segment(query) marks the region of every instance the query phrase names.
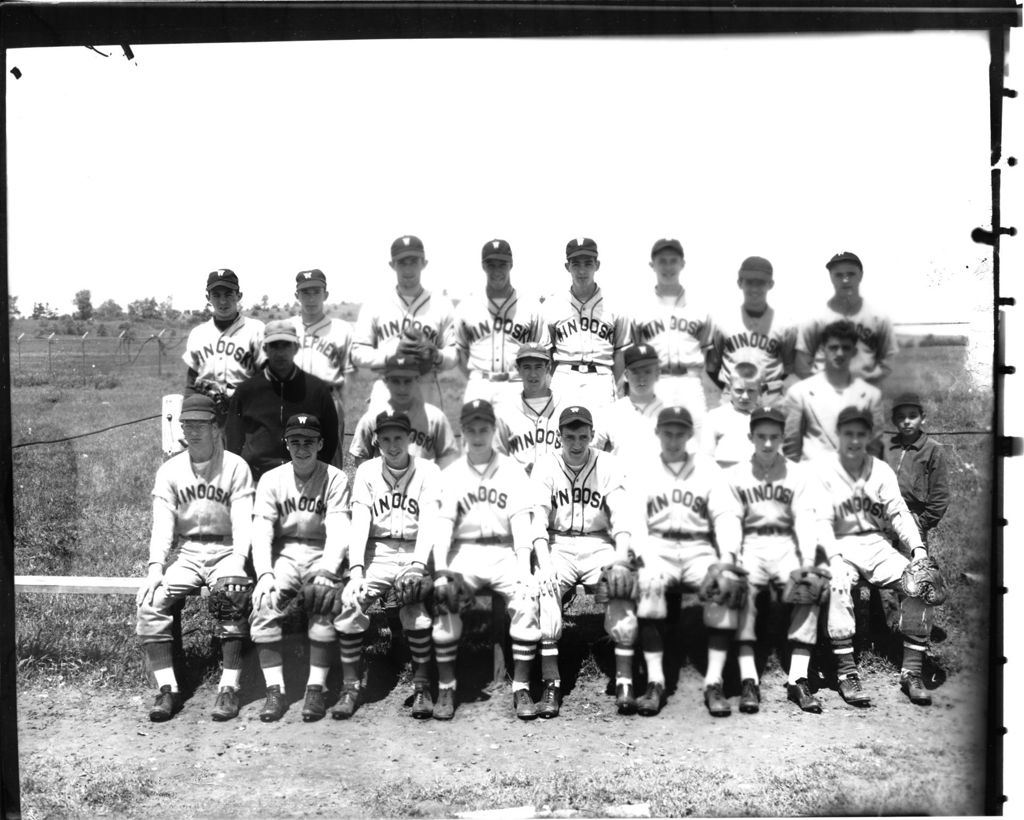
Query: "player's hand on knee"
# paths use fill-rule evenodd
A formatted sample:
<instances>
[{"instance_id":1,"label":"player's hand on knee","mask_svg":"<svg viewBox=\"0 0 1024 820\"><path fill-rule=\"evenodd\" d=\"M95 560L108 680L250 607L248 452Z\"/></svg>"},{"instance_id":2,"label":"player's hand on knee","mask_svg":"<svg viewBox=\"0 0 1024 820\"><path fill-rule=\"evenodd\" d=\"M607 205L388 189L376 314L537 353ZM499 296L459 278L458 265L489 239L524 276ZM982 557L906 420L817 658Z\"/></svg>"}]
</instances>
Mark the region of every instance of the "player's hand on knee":
<instances>
[{"instance_id":1,"label":"player's hand on knee","mask_svg":"<svg viewBox=\"0 0 1024 820\"><path fill-rule=\"evenodd\" d=\"M538 590L539 594L557 597L558 585L557 578L553 570L537 568L534 573L534 577Z\"/></svg>"},{"instance_id":2,"label":"player's hand on knee","mask_svg":"<svg viewBox=\"0 0 1024 820\"><path fill-rule=\"evenodd\" d=\"M831 573L830 590L832 594L850 596L852 587L856 580L852 575L844 559L840 557L834 557L830 560L829 569Z\"/></svg>"},{"instance_id":3,"label":"player's hand on knee","mask_svg":"<svg viewBox=\"0 0 1024 820\"><path fill-rule=\"evenodd\" d=\"M276 608L277 602L277 594L275 578L272 572L265 572L257 581L253 594L253 604L255 609L260 610L271 608Z\"/></svg>"},{"instance_id":4,"label":"player's hand on knee","mask_svg":"<svg viewBox=\"0 0 1024 820\"><path fill-rule=\"evenodd\" d=\"M154 563L149 565L148 572L148 576L145 582L141 585L136 597L136 605L151 604L155 596L156 589L163 583L163 567L159 564Z\"/></svg>"},{"instance_id":5,"label":"player's hand on knee","mask_svg":"<svg viewBox=\"0 0 1024 820\"><path fill-rule=\"evenodd\" d=\"M353 574L345 586L342 592L341 599L342 603L345 608L359 608L366 595L367 587L365 578L361 573L357 575Z\"/></svg>"}]
</instances>

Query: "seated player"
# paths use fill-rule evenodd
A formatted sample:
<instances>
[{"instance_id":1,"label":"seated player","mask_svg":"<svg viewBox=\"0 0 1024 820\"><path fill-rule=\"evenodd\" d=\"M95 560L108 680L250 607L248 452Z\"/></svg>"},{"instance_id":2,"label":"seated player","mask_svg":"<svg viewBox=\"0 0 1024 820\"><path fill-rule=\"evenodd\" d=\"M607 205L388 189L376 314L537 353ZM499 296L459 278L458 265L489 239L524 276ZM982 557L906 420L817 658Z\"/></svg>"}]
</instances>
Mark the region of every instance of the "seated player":
<instances>
[{"instance_id":1,"label":"seated player","mask_svg":"<svg viewBox=\"0 0 1024 820\"><path fill-rule=\"evenodd\" d=\"M836 661L840 695L851 705L869 705L870 697L863 688L853 656L854 608L850 590L859 577L876 586L895 590L901 595L898 628L904 638L901 677L901 688L915 705L930 705L931 698L922 681L922 665L931 631L934 607L944 602L944 584L923 543L912 516L901 496L896 476L886 463L869 455L866 448L873 435L871 412L852 405L840 411L837 427L840 444L838 453L820 455L810 464L827 497L830 528L824 528L823 537L834 534L833 542L824 544L829 557L832 576L828 615L828 632ZM891 537L896 537L911 560L891 544Z\"/></svg>"},{"instance_id":2,"label":"seated player","mask_svg":"<svg viewBox=\"0 0 1024 820\"><path fill-rule=\"evenodd\" d=\"M252 557L257 579L253 600L251 631L266 685L266 700L259 714L261 722L279 721L286 709L280 618L305 581L324 569L336 574L339 566L323 567L324 543L331 544L330 555L341 556L348 540L350 490L345 472L316 458L324 445L320 421L313 415L291 415L285 425L284 438L292 461L266 472L257 484L252 535ZM302 713L303 721L318 720L326 715L324 688L334 653L336 632L328 615L309 616L310 667Z\"/></svg>"},{"instance_id":3,"label":"seated player","mask_svg":"<svg viewBox=\"0 0 1024 820\"><path fill-rule=\"evenodd\" d=\"M181 707L181 698L173 667L172 630L174 608L188 594L204 585L210 586L209 609L217 620L216 634L221 640L223 670L212 719L225 721L238 715L238 691L242 657L242 640L249 635L248 617L251 606L252 582L244 569L249 552L253 486L250 470L241 458L224 450L221 435L215 425L216 411L213 399L197 393L184 398L179 416L188 450L169 459L157 471L153 492L153 518L149 554L148 576L137 596L137 628L159 692L149 716L152 722L168 721ZM164 570L175 540L180 548L176 561Z\"/></svg>"},{"instance_id":4,"label":"seated player","mask_svg":"<svg viewBox=\"0 0 1024 820\"><path fill-rule=\"evenodd\" d=\"M608 442L603 448L624 459L624 463L630 466L638 462L646 461L658 454L657 438L654 434L655 420L664 403L655 392L660 372L659 356L655 348L647 344L634 344L626 348L623 354L626 382L629 388L626 395L618 399L603 412L598 412L598 421L602 429L606 431Z\"/></svg>"},{"instance_id":5,"label":"seated player","mask_svg":"<svg viewBox=\"0 0 1024 820\"><path fill-rule=\"evenodd\" d=\"M733 495L741 507L743 532L742 565L747 570L750 588L736 635L742 689L739 707L741 712L752 713L759 711L760 693L754 650L757 613L756 594L770 585L783 591L783 601L792 604L788 632L791 654L787 691L789 698L807 712L820 713L821 705L809 689L807 677L811 651L816 643L821 598L828 595L828 569L816 567L818 538L818 506L807 466L789 462L781 453L785 416L779 408L762 407L749 414L749 438L755 448L753 456L727 470L725 474Z\"/></svg>"},{"instance_id":6,"label":"seated player","mask_svg":"<svg viewBox=\"0 0 1024 820\"><path fill-rule=\"evenodd\" d=\"M727 401L709 412L706 420L702 448L704 453L713 457L723 469L738 463L748 461L754 451L750 437L750 419L752 411L760 405L763 394L762 383L757 366L747 361L734 364Z\"/></svg>"},{"instance_id":7,"label":"seated player","mask_svg":"<svg viewBox=\"0 0 1024 820\"><path fill-rule=\"evenodd\" d=\"M562 630L561 602L566 593L580 583L593 592L603 578L609 587L604 626L615 644L616 672L616 705L622 713L636 711L632 671L637 622L634 603L628 595L618 595L633 579L632 532L643 524L638 500L629 494L622 462L613 455L590 446L594 434L592 413L584 406L568 406L559 416L560 451L539 457L532 474L538 496L534 517L537 534L535 545L539 560L550 550L550 572L556 585L555 595L541 595L543 696L538 711L543 719L558 716L561 702L561 683L558 662L558 643ZM547 580L548 571L542 561L538 571Z\"/></svg>"},{"instance_id":8,"label":"seated player","mask_svg":"<svg viewBox=\"0 0 1024 820\"><path fill-rule=\"evenodd\" d=\"M707 667L704 684L704 701L712 716L723 717L731 714L731 706L723 691L723 672L733 632L737 628L746 582L736 560L741 545L740 508L730 491L722 470L705 455L687 453L687 444L693 433L693 420L687 408L676 406L663 409L658 417L656 431L662 452L644 473L643 500L646 505L646 535L637 541L639 599L637 605L640 639L649 681L644 695L635 702L640 715L655 716L664 704L665 677L663 669L664 625L667 614L666 590L673 588L697 589L704 601L703 619L708 631Z\"/></svg>"},{"instance_id":9,"label":"seated player","mask_svg":"<svg viewBox=\"0 0 1024 820\"><path fill-rule=\"evenodd\" d=\"M458 444L445 414L436 406L423 400L419 377L421 371L418 361L414 357L395 355L386 357L384 364L384 381L389 397L386 402L371 401L368 409L358 421L349 450L356 467L366 460L381 455L374 433L377 414L386 410L404 413L410 420L411 426L409 454L413 456L436 462L442 469L456 459L459 453Z\"/></svg>"},{"instance_id":10,"label":"seated player","mask_svg":"<svg viewBox=\"0 0 1024 820\"><path fill-rule=\"evenodd\" d=\"M537 583L531 573L533 490L523 469L511 458L493 451L495 420L493 407L486 400L475 400L464 405L460 417L467 452L442 473L441 509L434 552L435 567L434 590L436 613L433 625L433 640L438 672L438 696L433 713L434 719L449 720L454 716L456 687L455 665L462 628L461 612L479 591L489 588L504 598L511 621L509 632L513 645L513 704L518 717L527 720L537 717L537 709L529 693L530 673L540 635ZM548 556L538 556L543 570Z\"/></svg>"},{"instance_id":11,"label":"seated player","mask_svg":"<svg viewBox=\"0 0 1024 820\"><path fill-rule=\"evenodd\" d=\"M339 701L330 713L334 719L346 719L354 713L359 699L364 636L370 622L366 610L393 587L402 603L398 613L412 655L414 693L412 717L430 718L434 709L430 694L431 631L432 619L427 607L431 586L427 568L432 546L430 527L437 520L440 486L440 469L430 461L409 455L411 425L408 416L401 412L385 411L377 415L375 432L381 456L362 463L355 473L351 499L352 521L348 554L350 578L341 597L342 611L334 622L340 640L343 686ZM328 568L340 565L341 555L330 555L325 549L324 566Z\"/></svg>"}]
</instances>

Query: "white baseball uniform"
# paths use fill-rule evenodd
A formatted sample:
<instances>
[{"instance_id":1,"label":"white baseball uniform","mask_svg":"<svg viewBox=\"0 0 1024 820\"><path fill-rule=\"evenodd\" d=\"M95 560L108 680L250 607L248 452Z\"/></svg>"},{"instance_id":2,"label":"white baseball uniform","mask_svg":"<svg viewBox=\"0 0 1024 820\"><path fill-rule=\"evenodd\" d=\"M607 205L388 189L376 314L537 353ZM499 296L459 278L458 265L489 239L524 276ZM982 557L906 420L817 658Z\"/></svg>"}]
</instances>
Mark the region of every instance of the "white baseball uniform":
<instances>
[{"instance_id":1,"label":"white baseball uniform","mask_svg":"<svg viewBox=\"0 0 1024 820\"><path fill-rule=\"evenodd\" d=\"M795 460L808 460L820 454L837 451L839 444L837 424L839 414L846 407L851 406L870 411L873 417L873 428L876 438L880 438L885 425L880 389L859 378L854 378L846 388L837 391L828 381L823 372L795 383L787 390L782 408L786 415L783 451L786 456Z\"/></svg>"},{"instance_id":2,"label":"white baseball uniform","mask_svg":"<svg viewBox=\"0 0 1024 820\"><path fill-rule=\"evenodd\" d=\"M402 410L409 418L411 426L409 454L434 462L459 453L459 447L450 423L444 413L434 405L416 399L408 409ZM380 403L371 400L369 409L360 418L355 429L349 451L353 458L362 460L380 456L375 429L376 417L382 411L393 408L389 402Z\"/></svg>"},{"instance_id":3,"label":"white baseball uniform","mask_svg":"<svg viewBox=\"0 0 1024 820\"><path fill-rule=\"evenodd\" d=\"M195 327L190 331L182 359L186 365L197 373L196 381L204 380L215 382L230 398L238 385L255 374L266 360L262 345L265 326L258 320L244 316L240 313L232 324L223 331L217 328L213 318Z\"/></svg>"},{"instance_id":4,"label":"white baseball uniform","mask_svg":"<svg viewBox=\"0 0 1024 820\"><path fill-rule=\"evenodd\" d=\"M731 383L735 365L740 362L749 362L757 366L769 400L781 397L783 390L783 380L788 372L792 372L797 338L797 329L795 323L779 315L775 308L769 307L761 317L750 316L741 306L711 316L711 344L722 364L718 377L728 388Z\"/></svg>"},{"instance_id":5,"label":"white baseball uniform","mask_svg":"<svg viewBox=\"0 0 1024 820\"><path fill-rule=\"evenodd\" d=\"M815 316L801 324L796 343L796 350L814 357L814 373L820 372L824 366L821 333L827 325L840 320L850 321L856 328L858 337L857 348L850 367L851 373L867 380L877 379L880 374L879 369L881 364L892 359L898 351L896 340L891 321L887 316L862 299L861 307L856 313L848 315L837 312L826 304Z\"/></svg>"}]
</instances>

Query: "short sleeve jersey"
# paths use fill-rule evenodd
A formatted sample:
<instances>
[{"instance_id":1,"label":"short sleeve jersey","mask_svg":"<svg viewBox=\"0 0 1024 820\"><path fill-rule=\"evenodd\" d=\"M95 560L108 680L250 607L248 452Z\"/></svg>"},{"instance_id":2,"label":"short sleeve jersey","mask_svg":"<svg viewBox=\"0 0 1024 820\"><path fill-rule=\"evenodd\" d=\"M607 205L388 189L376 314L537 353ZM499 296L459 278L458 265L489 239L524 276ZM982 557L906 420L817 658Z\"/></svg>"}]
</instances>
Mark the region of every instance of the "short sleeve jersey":
<instances>
[{"instance_id":1,"label":"short sleeve jersey","mask_svg":"<svg viewBox=\"0 0 1024 820\"><path fill-rule=\"evenodd\" d=\"M451 425L444 413L433 404L419 401L403 411L408 415L412 429L409 451L411 455L435 462L444 457L457 454L459 450ZM349 452L355 458L365 459L380 456L375 427L376 416L384 409L392 409L389 405L372 406L358 421Z\"/></svg>"},{"instance_id":2,"label":"short sleeve jersey","mask_svg":"<svg viewBox=\"0 0 1024 820\"><path fill-rule=\"evenodd\" d=\"M292 463L288 463L264 473L257 486L253 516L274 522L274 540L304 539L323 541L326 537L328 520L334 516L345 518L350 517L350 489L345 472L318 460L312 475L303 482L296 478Z\"/></svg>"},{"instance_id":3,"label":"short sleeve jersey","mask_svg":"<svg viewBox=\"0 0 1024 820\"><path fill-rule=\"evenodd\" d=\"M694 454L678 466L665 463L661 457L649 462L649 469L644 471L644 489L648 532L653 535L668 535L687 534L698 540L712 540L716 520L724 515L738 520L742 514L740 506L729 489L724 472L713 460L701 454Z\"/></svg>"},{"instance_id":4,"label":"short sleeve jersey","mask_svg":"<svg viewBox=\"0 0 1024 820\"><path fill-rule=\"evenodd\" d=\"M197 373L197 381L204 380L213 382L229 396L233 395L237 386L257 372L265 360L262 345L265 327L261 321L240 315L225 331L218 330L212 319L197 326L190 331L182 357L185 364Z\"/></svg>"},{"instance_id":5,"label":"short sleeve jersey","mask_svg":"<svg viewBox=\"0 0 1024 820\"><path fill-rule=\"evenodd\" d=\"M497 301L484 294L474 294L460 302L455 317L455 338L457 347L466 361L469 370L493 374L515 375L515 357L520 346L527 343L549 346L548 331L538 304L521 299L514 288L511 295L502 301Z\"/></svg>"},{"instance_id":6,"label":"short sleeve jersey","mask_svg":"<svg viewBox=\"0 0 1024 820\"><path fill-rule=\"evenodd\" d=\"M550 532L565 535L613 534L618 531L631 532L637 521L613 521L607 498L614 493L625 493L626 479L622 464L614 455L591 448L586 462L578 472L568 466L559 454L550 453L540 457L530 478L535 482L541 514Z\"/></svg>"},{"instance_id":7,"label":"short sleeve jersey","mask_svg":"<svg viewBox=\"0 0 1024 820\"><path fill-rule=\"evenodd\" d=\"M625 315L614 310L605 299L599 286L588 300L580 301L570 290L551 296L544 302L543 309L544 320L548 325L555 363L604 365L609 368L613 367L615 354L629 345L628 319Z\"/></svg>"},{"instance_id":8,"label":"short sleeve jersey","mask_svg":"<svg viewBox=\"0 0 1024 820\"><path fill-rule=\"evenodd\" d=\"M554 393L542 402L536 402L536 406L529 403L520 395L517 400L499 404L495 409L496 417L496 432L493 445L498 452L512 456L530 474L538 458L546 453L559 451L561 447L558 424L561 407Z\"/></svg>"},{"instance_id":9,"label":"short sleeve jersey","mask_svg":"<svg viewBox=\"0 0 1024 820\"><path fill-rule=\"evenodd\" d=\"M888 360L895 356L898 348L890 318L863 300L860 310L852 315L841 314L826 305L818 314L800 326L796 344L796 350L814 357L813 373L821 372L824 365L821 333L827 325L836 321L845 320L852 322L856 328L858 339L856 352L850 364L850 370L855 376L870 377L876 369L880 361Z\"/></svg>"},{"instance_id":10,"label":"short sleeve jersey","mask_svg":"<svg viewBox=\"0 0 1024 820\"><path fill-rule=\"evenodd\" d=\"M531 510L534 505L533 493L523 468L509 457L495 452L487 465L472 465L464 455L442 471L440 518L453 522L453 539L458 540L475 540L493 538L512 541L511 518L519 513Z\"/></svg>"},{"instance_id":11,"label":"short sleeve jersey","mask_svg":"<svg viewBox=\"0 0 1024 820\"><path fill-rule=\"evenodd\" d=\"M439 349L451 348L453 362L455 357L454 307L446 296L435 294L425 289L415 299L407 300L394 288L387 293L366 302L361 309L353 332L352 361L356 367L382 368L386 357L395 354L406 326L421 331Z\"/></svg>"},{"instance_id":12,"label":"short sleeve jersey","mask_svg":"<svg viewBox=\"0 0 1024 820\"><path fill-rule=\"evenodd\" d=\"M355 369L351 362L352 328L350 324L342 319L325 317L309 325L304 324L301 316L293 316L290 320L299 338L300 346L294 363L305 372L314 375L334 387L344 386L346 375L351 374Z\"/></svg>"},{"instance_id":13,"label":"short sleeve jersey","mask_svg":"<svg viewBox=\"0 0 1024 820\"><path fill-rule=\"evenodd\" d=\"M711 345L711 322L707 309L700 304L689 299L685 291L677 296L660 296L653 294L637 303L633 309L631 328L632 341L637 344L650 344L658 353L661 366L664 371L669 372L680 367L704 369L704 350Z\"/></svg>"},{"instance_id":14,"label":"short sleeve jersey","mask_svg":"<svg viewBox=\"0 0 1024 820\"><path fill-rule=\"evenodd\" d=\"M786 374L787 368L791 368L796 344L797 330L795 323L780 317L775 309L769 307L761 317L750 316L741 306L712 316L711 343L721 361L719 380L730 385L736 363L749 362L757 366L765 384L782 380Z\"/></svg>"},{"instance_id":15,"label":"short sleeve jersey","mask_svg":"<svg viewBox=\"0 0 1024 820\"><path fill-rule=\"evenodd\" d=\"M407 470L397 476L385 467L383 459L378 457L359 465L354 476L351 500L353 507L360 505L370 510L370 526L369 535L370 539L389 538L411 541L416 540L423 522L436 512L440 489L440 469L434 463L421 458L413 457Z\"/></svg>"},{"instance_id":16,"label":"short sleeve jersey","mask_svg":"<svg viewBox=\"0 0 1024 820\"><path fill-rule=\"evenodd\" d=\"M232 503L254 494L254 485L249 467L238 455L217 448L212 459L197 471L187 450L167 460L157 471L152 495L175 513L175 534L184 538L206 535L232 536L232 528L230 511Z\"/></svg>"}]
</instances>

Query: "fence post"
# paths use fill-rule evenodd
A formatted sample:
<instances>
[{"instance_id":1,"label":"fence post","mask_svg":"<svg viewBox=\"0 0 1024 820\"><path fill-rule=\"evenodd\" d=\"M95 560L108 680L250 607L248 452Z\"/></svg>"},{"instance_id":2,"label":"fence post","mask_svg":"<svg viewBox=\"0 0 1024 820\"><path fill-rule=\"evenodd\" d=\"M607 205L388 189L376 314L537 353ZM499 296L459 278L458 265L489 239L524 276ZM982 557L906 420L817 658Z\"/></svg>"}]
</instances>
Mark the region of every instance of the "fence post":
<instances>
[{"instance_id":1,"label":"fence post","mask_svg":"<svg viewBox=\"0 0 1024 820\"><path fill-rule=\"evenodd\" d=\"M85 340L89 333L90 332L86 331L81 338L82 350L82 366L83 384L87 383L86 361L85 348Z\"/></svg>"},{"instance_id":2,"label":"fence post","mask_svg":"<svg viewBox=\"0 0 1024 820\"><path fill-rule=\"evenodd\" d=\"M24 331L17 338L18 364L19 371L21 368L22 363L21 358L21 350L22 340L25 335Z\"/></svg>"},{"instance_id":3,"label":"fence post","mask_svg":"<svg viewBox=\"0 0 1024 820\"><path fill-rule=\"evenodd\" d=\"M50 334L48 338L48 364L49 374L51 378L53 377L52 358L52 350L53 340L56 332Z\"/></svg>"},{"instance_id":4,"label":"fence post","mask_svg":"<svg viewBox=\"0 0 1024 820\"><path fill-rule=\"evenodd\" d=\"M158 344L158 377L162 375L162 361L164 353L164 344L161 338L167 328L163 328L156 336Z\"/></svg>"}]
</instances>

